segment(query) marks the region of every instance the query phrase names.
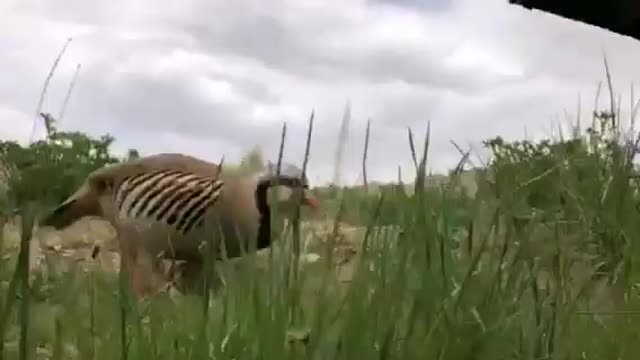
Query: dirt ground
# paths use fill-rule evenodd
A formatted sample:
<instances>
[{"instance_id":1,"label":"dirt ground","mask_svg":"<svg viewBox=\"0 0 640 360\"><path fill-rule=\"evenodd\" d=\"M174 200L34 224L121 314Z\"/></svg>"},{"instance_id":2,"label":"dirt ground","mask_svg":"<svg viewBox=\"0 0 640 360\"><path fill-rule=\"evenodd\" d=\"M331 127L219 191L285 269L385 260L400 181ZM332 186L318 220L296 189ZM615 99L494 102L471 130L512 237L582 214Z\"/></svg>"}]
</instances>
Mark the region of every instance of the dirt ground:
<instances>
[{"instance_id":1,"label":"dirt ground","mask_svg":"<svg viewBox=\"0 0 640 360\"><path fill-rule=\"evenodd\" d=\"M84 270L95 269L116 273L119 269L120 263L116 233L113 227L106 221L96 218L84 218L62 231L57 231L49 229L36 229L32 238L30 257L30 270L35 271L44 270L50 272L65 272L70 270L72 266L78 266ZM355 260L364 232L364 228L342 226L333 247L333 259L339 279L345 282L349 282L352 276ZM326 250L325 244L331 236L333 229L333 223L326 221L303 222L302 227L303 238L301 262L303 266L310 263L314 263L321 259ZM3 253L5 257L15 256L19 248L20 231L17 221L6 223L3 230ZM258 267L265 269L267 265L267 250L258 252ZM96 248L100 249L95 255Z\"/></svg>"}]
</instances>

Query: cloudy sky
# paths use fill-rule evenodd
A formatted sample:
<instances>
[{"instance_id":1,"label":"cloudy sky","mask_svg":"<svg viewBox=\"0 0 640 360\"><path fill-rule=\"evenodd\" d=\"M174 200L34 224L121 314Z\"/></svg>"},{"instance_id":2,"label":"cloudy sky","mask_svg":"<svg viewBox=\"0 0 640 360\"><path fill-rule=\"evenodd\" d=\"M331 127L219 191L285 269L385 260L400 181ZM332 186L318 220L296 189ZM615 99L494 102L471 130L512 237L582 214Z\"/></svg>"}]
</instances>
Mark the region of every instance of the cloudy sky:
<instances>
[{"instance_id":1,"label":"cloudy sky","mask_svg":"<svg viewBox=\"0 0 640 360\"><path fill-rule=\"evenodd\" d=\"M598 82L604 79L603 52L607 54L616 90L624 100L623 109L629 108L631 82L640 83L640 43L598 28L507 4L508 0L240 0L188 0L160 3L149 0L68 0L62 3L48 0L2 0L0 10L0 138L27 141L31 133L40 91L50 67L68 37L73 38L50 84L43 110L58 116L78 63L82 66L60 127L98 136L108 132L117 138L116 151L137 148L143 153L182 152L216 161L222 156L234 162L255 145L260 146L268 159L275 159L283 120L289 125L285 160L301 164L309 115L315 108L315 121L310 160L310 179L318 183L331 179L340 121L347 101L351 103L352 122L343 166L344 182L358 182L366 119L372 119L368 174L371 180L393 180L399 164L408 178L412 175L406 132L408 126L421 135L432 121L431 167L437 172L454 166L460 156L449 141L480 150L480 141L496 135L509 138L536 137L550 134L554 121L565 121L564 110L574 117L581 96L583 117L592 110ZM43 136L42 124L37 125L35 136Z\"/></svg>"}]
</instances>

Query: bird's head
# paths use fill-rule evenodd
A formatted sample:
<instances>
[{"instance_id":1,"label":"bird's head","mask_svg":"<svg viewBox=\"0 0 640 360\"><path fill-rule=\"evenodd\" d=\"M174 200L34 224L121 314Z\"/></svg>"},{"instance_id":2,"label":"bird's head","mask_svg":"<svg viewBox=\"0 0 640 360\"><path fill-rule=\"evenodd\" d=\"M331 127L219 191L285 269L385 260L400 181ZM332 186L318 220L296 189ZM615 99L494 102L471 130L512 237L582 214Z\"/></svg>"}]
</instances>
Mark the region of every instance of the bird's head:
<instances>
[{"instance_id":1,"label":"bird's head","mask_svg":"<svg viewBox=\"0 0 640 360\"><path fill-rule=\"evenodd\" d=\"M301 171L295 167L289 165L282 168L279 175L273 166L270 166L267 171L259 177L258 186L273 188L276 203L287 207L296 202L314 209L319 209L319 202L309 189L307 177L303 175Z\"/></svg>"},{"instance_id":2,"label":"bird's head","mask_svg":"<svg viewBox=\"0 0 640 360\"><path fill-rule=\"evenodd\" d=\"M75 192L43 218L40 222L40 226L50 226L56 229L62 229L68 227L81 218L87 216L104 216L104 211L105 199L110 198L113 187L113 183L110 178L103 176L100 171L95 171L89 175L81 186Z\"/></svg>"}]
</instances>

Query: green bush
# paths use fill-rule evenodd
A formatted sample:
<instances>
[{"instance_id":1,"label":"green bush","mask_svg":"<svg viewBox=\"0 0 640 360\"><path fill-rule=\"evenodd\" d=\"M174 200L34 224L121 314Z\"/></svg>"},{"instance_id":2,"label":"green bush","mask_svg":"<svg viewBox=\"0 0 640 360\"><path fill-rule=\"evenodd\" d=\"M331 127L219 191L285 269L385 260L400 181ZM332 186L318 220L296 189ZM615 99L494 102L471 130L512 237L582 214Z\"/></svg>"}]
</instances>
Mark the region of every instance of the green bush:
<instances>
[{"instance_id":1,"label":"green bush","mask_svg":"<svg viewBox=\"0 0 640 360\"><path fill-rule=\"evenodd\" d=\"M126 287L119 287L115 275L75 269L48 280L24 281L25 273L15 272L6 261L0 265L4 353L11 358L37 353L44 359L636 359L640 346L639 317L629 316L640 305L634 284L640 280L632 265L637 262L637 184L629 179L636 175L632 165L633 149L602 130L566 140L507 143L499 139L486 142L493 149L494 159L487 169L477 169L478 191L471 197L458 189L459 174L453 171L446 181L410 195L396 186L381 186L377 191L356 188L317 191L332 217L339 214L347 221L365 228L356 260L350 264L354 272L348 284L340 281L340 269L332 262L334 239L331 234L321 240L327 246L319 262L303 267L290 278L289 262L271 258L268 271L257 271L250 255L235 267L219 264L226 286L218 289L210 304L205 297L189 296L173 303L165 293L139 305L131 302ZM76 187L90 169L118 160L109 155L109 136L97 140L76 133L54 133L46 140L24 148L15 143L3 143L4 162L10 165L9 191L12 206L35 201L44 204L59 201ZM586 282L575 278L574 265L582 261L612 280L597 291L592 288L602 284L588 269ZM604 306L595 301L610 298L609 290L622 289L625 295L611 306ZM238 172L254 168L259 163L256 153L235 169ZM280 235L274 246L281 245L295 237L289 232ZM22 287L16 287L14 274L23 274ZM498 252L492 252L491 244L499 244Z\"/></svg>"},{"instance_id":2,"label":"green bush","mask_svg":"<svg viewBox=\"0 0 640 360\"><path fill-rule=\"evenodd\" d=\"M634 234L640 234L640 228L637 221L639 199L637 193L637 185L634 181L636 169L633 163L636 150L634 142L623 141L618 130L611 121L611 116L596 117L599 129L588 129L585 136L577 134L570 139L546 140L536 143L527 141L505 142L499 138L485 142L492 150L494 157L489 169L491 178L486 184L493 195L500 200L500 204L514 214L517 223L529 222L533 220L545 224L560 224L564 232L580 240L576 245L585 253L594 257L594 265L609 278L620 276L625 280L629 275L631 260L635 255L633 240Z\"/></svg>"},{"instance_id":3,"label":"green bush","mask_svg":"<svg viewBox=\"0 0 640 360\"><path fill-rule=\"evenodd\" d=\"M34 203L40 206L47 207L54 206L62 201L76 190L90 172L105 165L119 162L117 158L110 154L109 149L114 140L111 136L106 135L96 139L80 132L63 132L53 131L47 139L35 142L25 146L9 141L0 141L0 160L7 170L7 190L6 194L8 205L14 208L18 208L27 203Z\"/></svg>"}]
</instances>

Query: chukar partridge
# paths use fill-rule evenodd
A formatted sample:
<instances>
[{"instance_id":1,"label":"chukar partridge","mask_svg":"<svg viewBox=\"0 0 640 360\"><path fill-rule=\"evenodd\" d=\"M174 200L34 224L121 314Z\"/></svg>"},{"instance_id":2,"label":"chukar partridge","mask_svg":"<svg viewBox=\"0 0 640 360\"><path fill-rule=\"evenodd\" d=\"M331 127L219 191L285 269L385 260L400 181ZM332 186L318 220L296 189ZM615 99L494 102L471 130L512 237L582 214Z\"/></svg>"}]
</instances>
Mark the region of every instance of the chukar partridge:
<instances>
[{"instance_id":1,"label":"chukar partridge","mask_svg":"<svg viewBox=\"0 0 640 360\"><path fill-rule=\"evenodd\" d=\"M308 192L306 179L286 173L277 176L271 171L261 176L243 176L226 173L215 164L193 157L181 154L165 153L140 158L126 162L107 166L90 173L77 191L40 221L40 225L62 229L84 216L99 216L110 222L117 231L122 261L127 267L134 296L141 298L154 290L162 279L159 268L160 258L184 260L188 263L202 264L201 244L213 235L210 230L223 234L220 244L227 258L239 257L243 251L266 248L271 245L271 212L268 199L268 188L275 186L283 186L293 190L289 193L300 194L303 205L317 206L317 200Z\"/></svg>"}]
</instances>

